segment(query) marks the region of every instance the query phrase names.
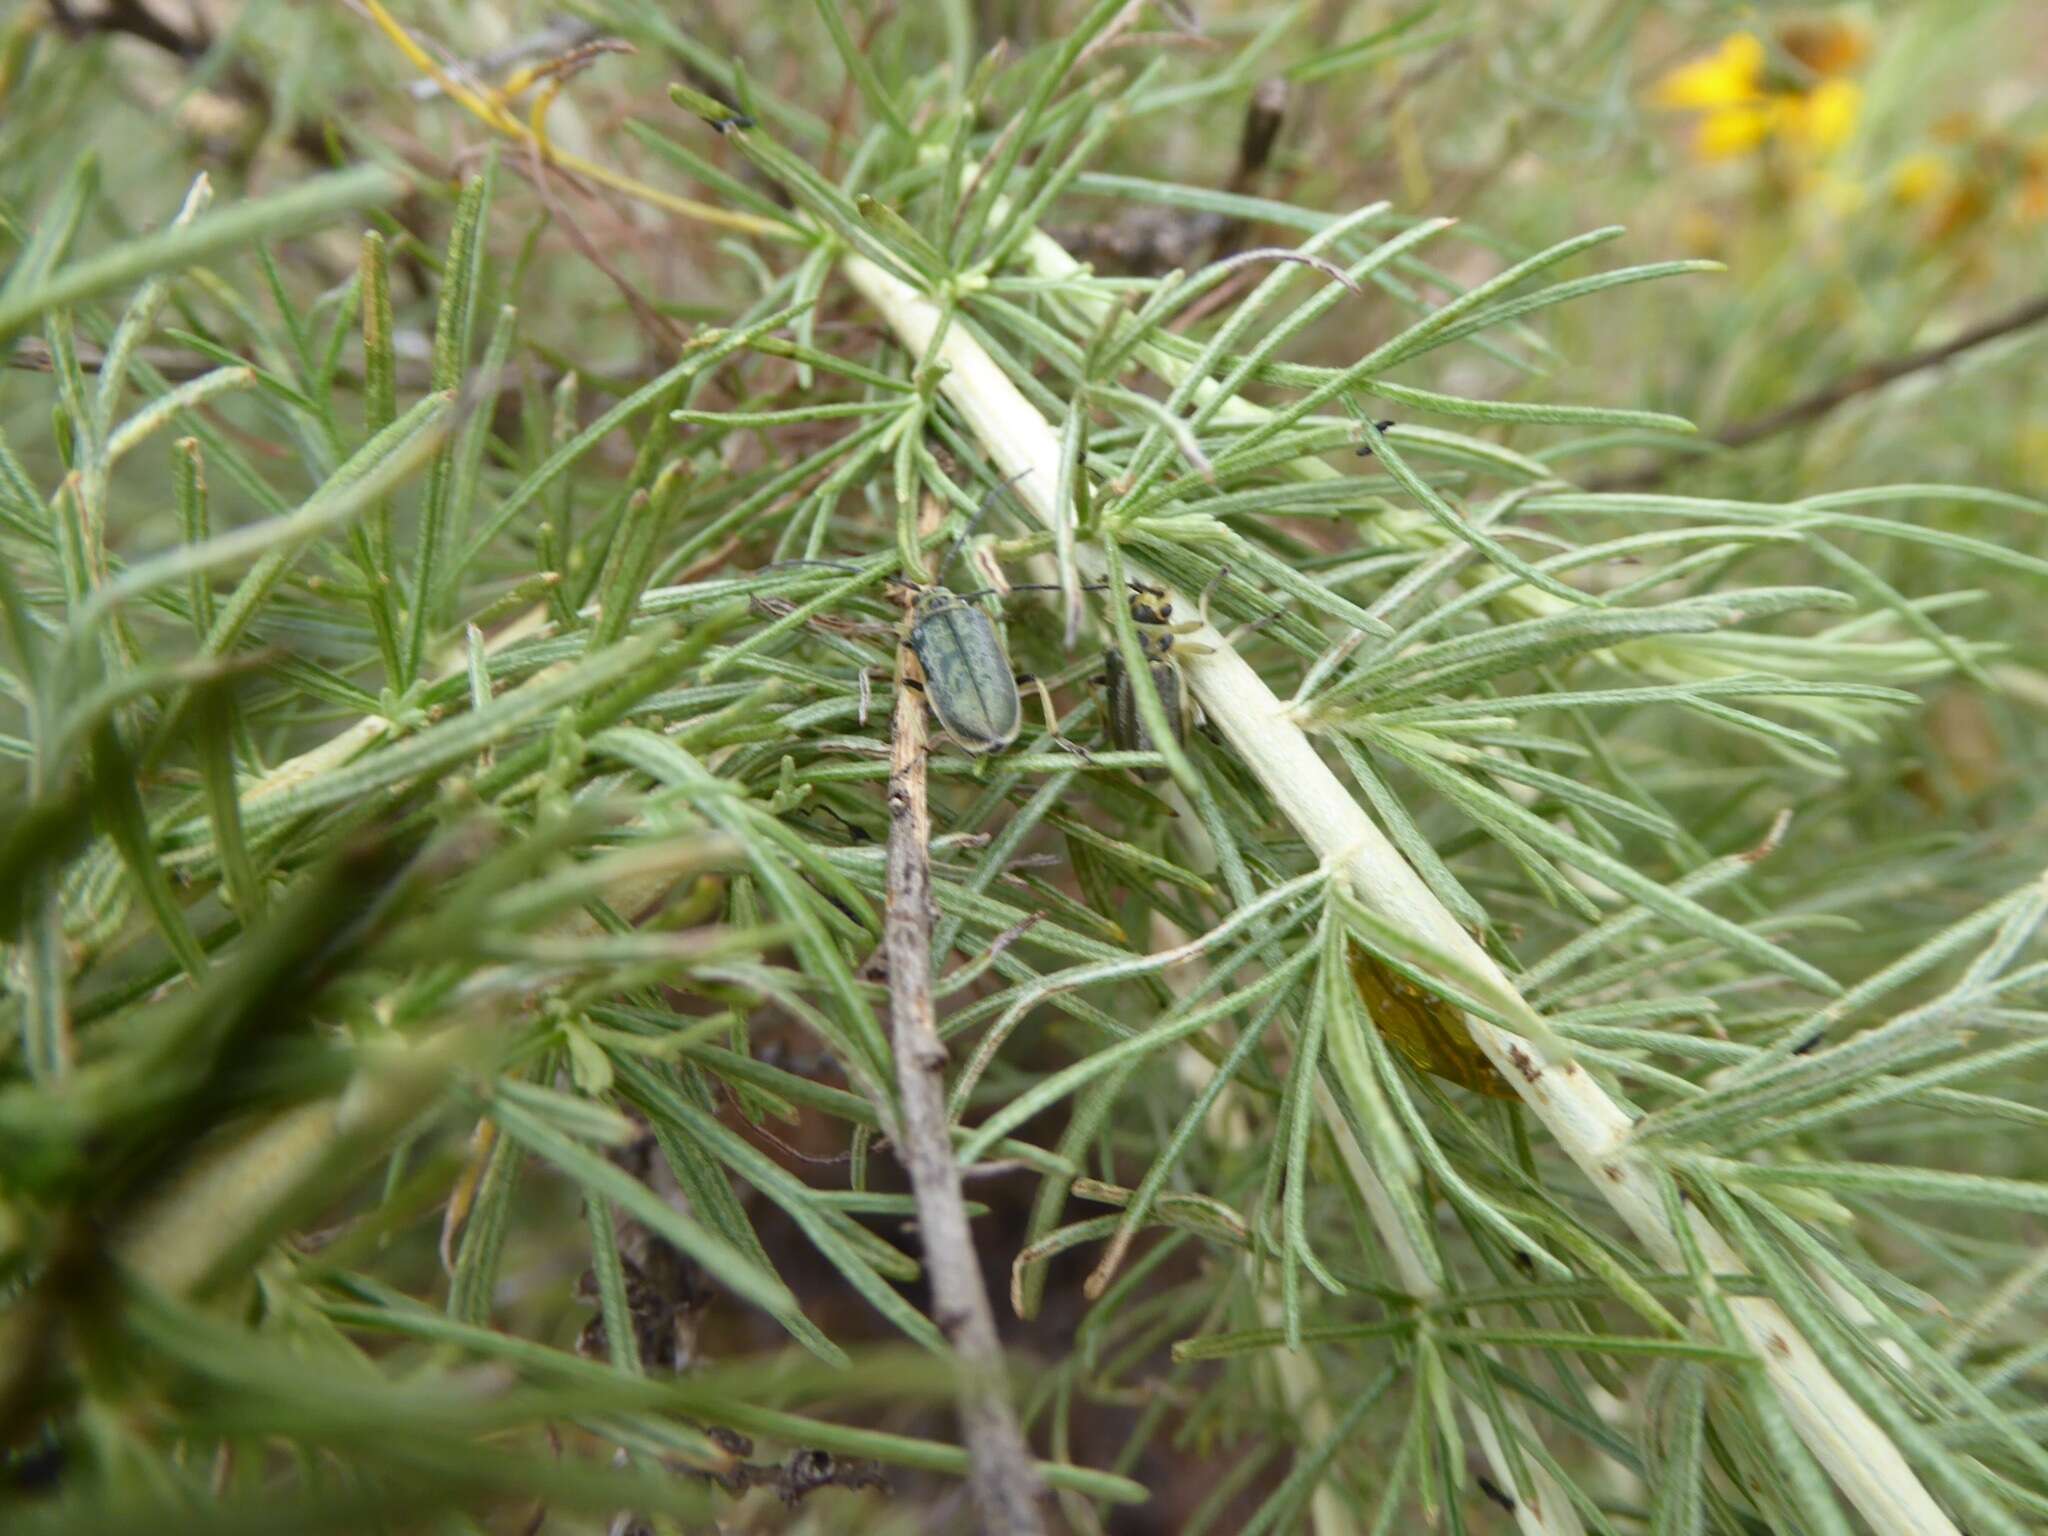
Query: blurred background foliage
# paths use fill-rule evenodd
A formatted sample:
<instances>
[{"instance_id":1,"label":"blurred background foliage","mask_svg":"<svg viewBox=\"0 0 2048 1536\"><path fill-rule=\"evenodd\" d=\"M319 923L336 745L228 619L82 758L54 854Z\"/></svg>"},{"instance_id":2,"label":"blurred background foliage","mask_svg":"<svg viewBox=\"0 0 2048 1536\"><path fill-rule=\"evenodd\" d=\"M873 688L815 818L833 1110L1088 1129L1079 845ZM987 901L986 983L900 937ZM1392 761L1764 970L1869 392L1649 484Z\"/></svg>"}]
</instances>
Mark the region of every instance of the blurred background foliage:
<instances>
[{"instance_id":1,"label":"blurred background foliage","mask_svg":"<svg viewBox=\"0 0 2048 1536\"><path fill-rule=\"evenodd\" d=\"M876 1354L872 1402L794 1356L781 1322L727 1302L632 1215L618 1215L632 1274L587 1270L613 1167L662 1183L610 1094L654 1027L631 1001L676 950L578 951L536 1034L518 988L462 985L546 950L541 928L588 892L519 893L555 848L602 854L581 746L568 729L524 743L543 846L475 838L460 795L410 801L412 841L322 844L264 877L299 926L207 979L191 1014L143 1020L152 1050L78 1120L9 1142L9 1184L34 1191L0 1233L23 1359L48 1340L51 1276L119 1322L69 1333L92 1389L54 1410L40 1364L8 1383L9 1482L28 1529L139 1530L183 1507L194 1529L626 1530L607 1510L623 1498L693 1531L968 1529L940 1384L897 1355ZM1249 235L1111 195L1125 175L1339 211L1386 198L1399 216L1455 216L1464 240L1432 249L1445 294L1581 231L1620 223L1612 265L1706 257L1727 270L1617 289L1543 315L1539 345L1435 353L1418 382L1458 396L1619 404L1690 418L1701 434L1476 427L1584 485L1768 504L1882 483L1952 483L2035 497L2048 482L2048 11L2032 0L1915 0L1839 6L1561 0L1193 2L1151 5L1105 59L1187 95L1114 123L1046 226L1098 272L1155 274ZM662 374L701 327L732 325L781 274L739 230L625 193L537 177L526 149L500 146L482 235L460 188L485 166L493 135L430 88L359 5L198 0L24 0L0 24L0 238L26 292L40 236L69 220L74 264L164 225L202 172L218 206L287 193L336 166L402 166L411 185L373 213L314 217L181 276L136 362L154 396L240 358L261 377L201 401L213 532L296 505L390 415L353 329L365 226L387 251L396 409L456 385L470 473L501 496L553 447ZM1904 601L1941 597L1940 625L1975 667L1856 677L1923 688L1923 708L1872 716L1826 775L1685 717L1631 728L1660 745L1655 782L1714 850L1795 807L1758 909L1859 919L1807 924L1799 954L1836 976L1863 977L2039 871L2048 814L2048 617L2040 574L1939 546L1874 542L1858 551ZM803 151L839 174L864 110L814 6L797 0L595 0L573 5L426 0L390 8L415 35L544 116L548 142L642 185L739 209L776 199L707 133L680 134L667 89L729 59L827 131ZM375 1101L394 1124L439 1105L399 1155L306 1179L293 1252L229 1251L255 1278L262 1350L224 1319L115 1293L93 1237L150 1168L176 1166L214 1106L311 1105L362 1062L326 1046L266 1055L329 975L380 1025L467 1012L507 1028ZM1190 1218L1152 1266L1157 1306L1090 1311L1072 1255L1009 1342L1054 1361L1082 1354L1116 1386L1063 1398L1039 1448L1139 1479L1149 1504L1063 1504L1073 1527L1159 1533L1287 1518L1285 1447L1299 1431L1272 1402L1217 1401L1221 1377L1165 1377L1165 1345L1203 1330L1208 1293L1187 1285ZM814 1036L780 1023L745 1037L732 1027L774 977L719 976L690 1049L751 1051L759 1069L713 1055L723 1098L690 1105L768 1167L742 1195L762 1251L733 1257L730 1292L762 1257L826 1336L850 1349L895 1336L815 1247L820 1216L770 1184L842 1186L850 1103ZM470 701L466 679L415 693L378 658L346 568L286 578L265 609L257 702L214 708L241 680L203 669L177 679L190 712L251 765L280 765L372 712L413 731ZM2038 1206L1865 1235L1901 1298L2023 1335L2043 1237ZM530 525L496 530L457 607L472 620L528 605L550 561L582 593L614 571L588 520L643 475L643 440L613 431L546 498L557 537L582 506L586 543L557 551ZM882 79L1054 45L1082 7L1066 0L846 7ZM80 934L80 1023L178 1004L180 970L205 973L144 879L167 938L124 901ZM205 745L180 739L161 772L133 742L103 742L81 801L9 823L8 857L122 821L124 777L201 815ZM2039 1125L1974 1142L1967 1122L1890 1108L1827 1148L2009 1178L2048 1178ZM59 485L78 430L52 417L64 346L29 328L0 373L0 425L26 485ZM193 535L168 433L111 464L101 541L131 567ZM787 938L773 907L727 900L710 840L679 855L658 937L755 954ZM697 1367L702 1397L621 1402L612 1380L548 1375L500 1398L457 1389L512 1380L526 1339L619 1364L626 1318L655 1317L637 1362ZM1109 874L1035 869L1009 894L1117 943ZM1295 338L1289 360L1341 368L1406 318L1379 292ZM1932 528L2048 557L2037 516L1959 499L1908 511ZM1000 1312L1031 1202L999 1180L970 1186ZM816 423L723 439L720 467L740 481L825 443ZM900 1242L904 1196L884 1193L823 1220L889 1279L905 1278L849 1212ZM29 803L39 760L26 689L0 701L0 755ZM436 341L462 260L490 274L455 373ZM1473 1480L1448 1474L1429 1507L1454 1530L1510 1528ZM806 550L736 529L661 581ZM1550 921L1500 860L1478 882L1507 929ZM872 345L875 320L841 295L816 316L816 345ZM653 665L593 651L565 714ZM1590 1452L1618 1529L1642 1530L1643 1487ZM820 1439L776 1418L773 1404L923 1440ZM1746 577L1834 584L1803 549L1756 555ZM1252 1202L1264 1161L1221 1156L1217 1197ZM732 195L633 126L655 123L741 185ZM18 584L41 591L47 550L7 528ZM723 1488L645 1474L666 1456L725 1467ZM380 1373L343 1333L412 1330ZM28 940L10 951L15 1020L37 995ZM562 1441L640 1456L607 1484ZM793 370L736 404L764 411L802 403ZM58 1494L87 1467L109 1502L67 1516ZM1270 149L1248 152L1247 109L1263 88L1274 107ZM485 365L498 304L517 308L517 343ZM80 310L87 371L111 340L105 316ZM451 1187L503 1229L440 1220ZM280 1424L298 1465L250 1467ZM126 665L171 655L138 619ZM750 1464L738 1430L800 1449ZM1567 529L1587 541L1626 529L1598 511ZM863 815L821 793L801 824ZM1048 1071L1059 1054L1026 1030L1021 1060ZM2038 1357L2000 1382L2039 1392ZM1135 1134L1163 1137L1179 1099ZM239 1060L224 1084L193 1061Z\"/></svg>"},{"instance_id":2,"label":"blurred background foliage","mask_svg":"<svg viewBox=\"0 0 2048 1536\"><path fill-rule=\"evenodd\" d=\"M1548 318L1546 372L1529 389L1670 411L1714 433L1765 431L1737 453L1698 439L1571 462L1580 482L1655 481L1691 495L1764 498L1885 482L1957 482L2027 492L2048 480L2048 437L2034 332L2048 242L2048 21L2026 4L1975 0L1836 6L1615 3L1587 5L1202 5L1198 25L1150 17L1122 52L1185 57L1190 72L1247 49L1240 102L1259 77L1291 82L1284 128L1254 190L1320 210L1389 198L1399 210L1458 217L1475 227L1467 268L1613 222L1627 226L1617 262L1704 256L1728 264L1727 275L1624 289ZM166 192L203 168L223 191L282 187L325 164L369 153L456 173L476 160L482 133L460 114L417 99L416 76L345 7L192 4L154 11L144 4L65 7L82 47L37 4L17 8L0 65L9 194L21 218L86 149L98 155L85 246L147 226ZM677 333L726 315L758 276L720 232L613 198L577 209L588 243L542 216L501 254L527 349L600 389L645 379ZM2027 785L2044 697L2037 606L1992 576L1993 590L1958 624L2009 650L2008 698L1938 697L1931 736L1891 744L1914 790L1950 811ZM555 143L663 185L663 163L623 125L662 114L675 59L645 46L598 62L553 99L548 128ZM765 86L844 117L850 104L809 6L706 3L682 21L710 55L743 57ZM655 7L418 6L407 18L458 56L482 57L562 31L652 40L662 19ZM1151 114L1106 136L1098 168L1216 187L1233 182L1240 121L1230 109ZM397 216L400 346L423 368L433 252L450 208L423 192ZM1156 270L1179 255L1173 231L1119 208L1091 227L1087 197L1071 197L1058 229L1086 260ZM1019 51L1058 35L1061 8L991 3L970 8L978 44L1004 37ZM339 233L288 250L296 281L331 288L355 263ZM1951 362L1870 390L1873 378L1973 330L2009 330ZM1440 384L1514 388L1515 376L1468 354ZM1359 321L1352 315L1302 343L1317 362L1347 356ZM591 261L587 245L676 328L651 323ZM2002 519L1965 510L1940 513L1997 540L2015 536ZM170 525L134 509L136 540L162 540ZM2009 799L1976 812L2006 822L2024 807Z\"/></svg>"}]
</instances>

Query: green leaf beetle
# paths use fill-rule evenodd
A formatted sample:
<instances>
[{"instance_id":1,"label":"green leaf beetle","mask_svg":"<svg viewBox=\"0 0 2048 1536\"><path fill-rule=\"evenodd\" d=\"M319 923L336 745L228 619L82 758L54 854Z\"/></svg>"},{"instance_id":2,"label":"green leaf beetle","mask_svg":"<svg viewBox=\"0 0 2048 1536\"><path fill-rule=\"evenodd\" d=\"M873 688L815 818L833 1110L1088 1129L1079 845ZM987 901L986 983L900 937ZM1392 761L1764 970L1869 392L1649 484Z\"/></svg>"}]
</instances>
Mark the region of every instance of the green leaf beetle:
<instances>
[{"instance_id":1,"label":"green leaf beetle","mask_svg":"<svg viewBox=\"0 0 2048 1536\"><path fill-rule=\"evenodd\" d=\"M905 681L921 691L941 731L972 757L1002 752L1018 739L1022 723L1021 685L1033 686L1039 695L1048 733L1055 743L1085 758L1086 751L1060 734L1050 694L1042 680L1030 674L1013 673L1005 645L992 619L975 601L997 592L993 588L958 595L939 583L917 584L900 577L890 578L905 602L903 641L915 657L920 678ZM959 537L941 570L942 576L984 510L1009 482L996 486ZM1055 590L1039 584L1012 585L1008 591Z\"/></svg>"},{"instance_id":2,"label":"green leaf beetle","mask_svg":"<svg viewBox=\"0 0 2048 1536\"><path fill-rule=\"evenodd\" d=\"M1013 673L1007 650L993 620L976 600L997 593L994 588L956 594L941 582L977 522L1009 481L993 487L956 539L939 569L940 579L925 584L897 574L883 578L905 608L900 641L913 654L917 676L906 676L905 684L922 693L940 732L972 757L999 753L1013 744L1021 733L1023 715L1020 684L1036 686L1043 704L1049 732L1061 745L1080 750L1060 736L1048 691L1038 678ZM831 561L791 561L784 564L823 564L846 569ZM1040 590L1028 584L1008 590Z\"/></svg>"},{"instance_id":3,"label":"green leaf beetle","mask_svg":"<svg viewBox=\"0 0 2048 1536\"><path fill-rule=\"evenodd\" d=\"M904 600L903 642L913 654L920 677L905 681L922 692L940 731L972 757L1000 752L1016 742L1022 727L1021 683L1037 687L1051 738L1072 750L1082 751L1061 736L1048 690L1038 678L1013 673L1004 642L989 615L975 603L995 588L957 595L938 581L923 585L899 576L889 578ZM992 503L1027 470L990 488L938 569L941 580ZM1033 584L1008 590L1050 590Z\"/></svg>"},{"instance_id":4,"label":"green leaf beetle","mask_svg":"<svg viewBox=\"0 0 2048 1536\"><path fill-rule=\"evenodd\" d=\"M896 578L895 582L905 594L903 642L913 653L920 677L906 680L921 691L940 730L972 757L999 752L1014 743L1021 731L1022 713L1019 679L1013 674L1006 649L989 615L972 601L984 593L957 594L938 584L920 585Z\"/></svg>"}]
</instances>

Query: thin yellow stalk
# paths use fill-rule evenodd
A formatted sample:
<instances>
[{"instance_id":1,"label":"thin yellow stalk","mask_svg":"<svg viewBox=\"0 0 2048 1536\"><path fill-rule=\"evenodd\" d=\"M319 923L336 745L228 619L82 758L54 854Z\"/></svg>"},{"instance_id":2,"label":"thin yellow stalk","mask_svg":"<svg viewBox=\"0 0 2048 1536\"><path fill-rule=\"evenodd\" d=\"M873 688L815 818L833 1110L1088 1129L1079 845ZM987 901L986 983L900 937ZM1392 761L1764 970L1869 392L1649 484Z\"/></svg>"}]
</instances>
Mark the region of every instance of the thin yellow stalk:
<instances>
[{"instance_id":1,"label":"thin yellow stalk","mask_svg":"<svg viewBox=\"0 0 2048 1536\"><path fill-rule=\"evenodd\" d=\"M439 87L446 96L494 131L530 147L541 161L693 221L785 243L799 237L786 225L769 219L677 196L551 144L541 127L545 104L537 107L532 128L513 114L498 100L495 92L480 93L463 86L424 49L378 0L354 0L360 10L405 56L411 64Z\"/></svg>"}]
</instances>

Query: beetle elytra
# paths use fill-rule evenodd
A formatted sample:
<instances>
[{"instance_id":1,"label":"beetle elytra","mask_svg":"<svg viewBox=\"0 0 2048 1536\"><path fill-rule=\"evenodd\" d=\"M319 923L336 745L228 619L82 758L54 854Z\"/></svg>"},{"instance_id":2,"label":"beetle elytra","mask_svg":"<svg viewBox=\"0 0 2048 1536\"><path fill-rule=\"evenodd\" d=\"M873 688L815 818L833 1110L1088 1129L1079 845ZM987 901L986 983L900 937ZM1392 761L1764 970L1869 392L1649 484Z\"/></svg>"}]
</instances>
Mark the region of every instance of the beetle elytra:
<instances>
[{"instance_id":1,"label":"beetle elytra","mask_svg":"<svg viewBox=\"0 0 2048 1536\"><path fill-rule=\"evenodd\" d=\"M969 599L940 586L902 584L907 594L904 640L916 658L922 692L939 727L968 754L978 756L1004 750L1018 738L1022 722L1021 696L1005 648L989 616Z\"/></svg>"}]
</instances>

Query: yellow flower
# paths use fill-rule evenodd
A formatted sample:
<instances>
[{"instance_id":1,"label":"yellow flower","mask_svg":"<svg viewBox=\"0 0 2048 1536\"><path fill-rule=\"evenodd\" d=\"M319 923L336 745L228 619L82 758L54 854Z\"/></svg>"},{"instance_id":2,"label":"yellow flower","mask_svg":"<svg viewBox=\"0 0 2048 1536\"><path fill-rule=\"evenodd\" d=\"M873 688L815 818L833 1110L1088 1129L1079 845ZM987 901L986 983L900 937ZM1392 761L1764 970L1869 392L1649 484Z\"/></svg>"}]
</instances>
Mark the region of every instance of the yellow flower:
<instances>
[{"instance_id":1,"label":"yellow flower","mask_svg":"<svg viewBox=\"0 0 2048 1536\"><path fill-rule=\"evenodd\" d=\"M1773 133L1775 114L1770 103L1761 101L1754 104L1732 105L1705 115L1694 129L1693 150L1700 159L1709 160L1738 158L1757 150Z\"/></svg>"},{"instance_id":2,"label":"yellow flower","mask_svg":"<svg viewBox=\"0 0 2048 1536\"><path fill-rule=\"evenodd\" d=\"M1891 195L1896 202L1906 206L1914 206L1928 202L1946 188L1952 178L1946 162L1934 153L1923 151L1904 157L1893 169L1891 175Z\"/></svg>"},{"instance_id":3,"label":"yellow flower","mask_svg":"<svg viewBox=\"0 0 2048 1536\"><path fill-rule=\"evenodd\" d=\"M1809 92L1781 97L1780 135L1788 142L1799 145L1823 156L1844 144L1853 130L1861 101L1861 88L1855 81L1833 78L1823 80Z\"/></svg>"},{"instance_id":4,"label":"yellow flower","mask_svg":"<svg viewBox=\"0 0 2048 1536\"><path fill-rule=\"evenodd\" d=\"M1766 55L1763 42L1751 33L1737 33L1727 38L1713 54L1678 67L1664 75L1653 88L1650 99L1655 106L1669 110L1695 110L1711 112L1760 100Z\"/></svg>"},{"instance_id":5,"label":"yellow flower","mask_svg":"<svg viewBox=\"0 0 2048 1536\"><path fill-rule=\"evenodd\" d=\"M1849 139L1861 105L1861 88L1842 74L1861 60L1866 44L1860 31L1842 26L1787 28L1778 37L1788 57L1804 70L1795 78L1773 63L1763 40L1752 32L1736 33L1724 39L1712 53L1672 69L1652 86L1648 100L1660 109L1701 113L1692 141L1695 154L1706 160L1734 158L1758 151L1773 139L1812 158L1824 157Z\"/></svg>"},{"instance_id":6,"label":"yellow flower","mask_svg":"<svg viewBox=\"0 0 2048 1536\"><path fill-rule=\"evenodd\" d=\"M1904 157L1891 169L1890 196L1898 206L1926 210L1921 238L1930 244L1941 244L1980 227L1997 215L2004 222L2025 226L2048 220L2048 136L2019 142L1970 118L1957 118L1937 124L1936 137L1961 149L1947 152L1924 150Z\"/></svg>"}]
</instances>

